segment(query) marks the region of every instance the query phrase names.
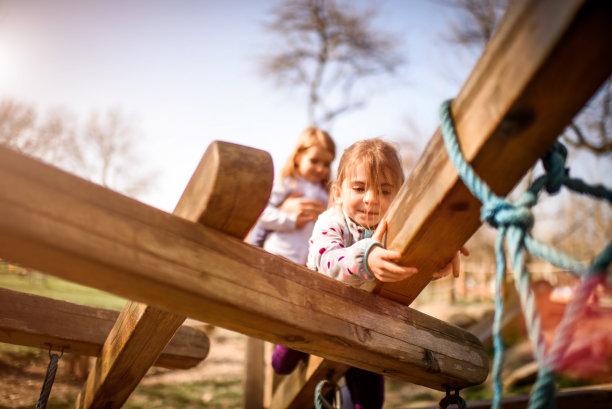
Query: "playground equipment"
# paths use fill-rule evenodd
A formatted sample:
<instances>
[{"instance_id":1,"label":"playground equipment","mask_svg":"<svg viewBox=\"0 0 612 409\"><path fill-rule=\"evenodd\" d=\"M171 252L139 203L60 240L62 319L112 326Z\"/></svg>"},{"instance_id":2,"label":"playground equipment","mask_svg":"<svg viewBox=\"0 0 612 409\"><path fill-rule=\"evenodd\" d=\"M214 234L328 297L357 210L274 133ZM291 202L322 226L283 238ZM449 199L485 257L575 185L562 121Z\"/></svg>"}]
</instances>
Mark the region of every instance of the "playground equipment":
<instances>
[{"instance_id":1,"label":"playground equipment","mask_svg":"<svg viewBox=\"0 0 612 409\"><path fill-rule=\"evenodd\" d=\"M269 408L310 406L317 380L340 377L348 364L443 391L482 383L488 373L488 359L481 343L472 334L407 307L431 279L431 274L444 266L479 226L480 203L467 191L450 162L438 130L389 210L387 247L403 252L402 262L419 267L419 274L403 282L376 286L369 292L347 286L241 242L265 205L272 180L272 161L265 152L220 142L211 144L172 215L155 209L8 150L0 148L0 258L134 300L125 306L109 335L77 401L78 408L120 408L150 366L154 364L186 316L316 355L306 370L290 375L278 388ZM612 2L601 0L564 1L544 0L520 2L510 11L451 107L464 156L497 195L505 195L556 139L559 133L612 71Z\"/></svg>"}]
</instances>

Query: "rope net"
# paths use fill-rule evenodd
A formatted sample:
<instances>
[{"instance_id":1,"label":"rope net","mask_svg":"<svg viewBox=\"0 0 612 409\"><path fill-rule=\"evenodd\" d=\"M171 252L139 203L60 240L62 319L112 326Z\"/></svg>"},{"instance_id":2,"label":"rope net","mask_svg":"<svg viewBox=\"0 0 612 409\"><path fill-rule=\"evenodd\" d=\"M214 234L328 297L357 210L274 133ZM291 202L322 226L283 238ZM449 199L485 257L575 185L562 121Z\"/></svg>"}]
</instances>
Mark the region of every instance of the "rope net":
<instances>
[{"instance_id":1,"label":"rope net","mask_svg":"<svg viewBox=\"0 0 612 409\"><path fill-rule=\"evenodd\" d=\"M612 203L612 191L602 185L590 185L579 179L571 178L565 164L568 150L558 141L541 160L546 173L536 179L515 203L494 194L485 182L481 180L464 158L459 145L451 113L450 100L443 103L440 110L441 128L444 141L450 157L466 187L481 201L481 220L499 230L495 245L496 259L496 278L495 313L493 326L494 336L493 340L494 352L492 371L494 390L492 407L496 409L501 407L502 388L501 375L504 351L501 336L503 310L504 308L502 294L506 275L507 257L511 267L525 319L529 337L533 346L534 356L539 366L538 377L529 401L529 409L554 408L555 386L556 373L561 367L572 338L577 323L584 311L584 307L596 287L612 274L608 269L612 261L612 242L607 244L601 252L590 264L586 264L534 238L530 233L535 221L531 210L537 203L539 194L545 189L549 194L556 194L564 187L575 193L583 194ZM530 280L525 264L526 253L530 253L580 277L580 283L571 302L566 309L551 346L547 349L542 334L540 321Z\"/></svg>"}]
</instances>

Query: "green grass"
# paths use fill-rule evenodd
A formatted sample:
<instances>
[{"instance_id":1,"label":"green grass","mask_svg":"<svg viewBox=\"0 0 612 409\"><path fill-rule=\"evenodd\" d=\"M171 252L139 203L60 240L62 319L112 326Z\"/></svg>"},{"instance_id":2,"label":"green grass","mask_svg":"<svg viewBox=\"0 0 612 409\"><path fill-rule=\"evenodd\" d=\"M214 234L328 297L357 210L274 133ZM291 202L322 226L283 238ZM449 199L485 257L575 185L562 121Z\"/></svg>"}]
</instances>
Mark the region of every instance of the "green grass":
<instances>
[{"instance_id":1,"label":"green grass","mask_svg":"<svg viewBox=\"0 0 612 409\"><path fill-rule=\"evenodd\" d=\"M232 380L230 381L204 381L175 385L170 384L151 386L140 386L134 392L123 407L127 409L140 409L149 408L153 409L172 408L197 409L204 408L238 408L242 406L242 384L240 380Z\"/></svg>"},{"instance_id":2,"label":"green grass","mask_svg":"<svg viewBox=\"0 0 612 409\"><path fill-rule=\"evenodd\" d=\"M242 391L242 385L240 379L230 381L202 381L190 383L147 386L141 386L137 388L123 406L124 409L168 409L172 408L191 409L216 409L241 408L243 396ZM53 390L47 404L47 409L72 409L77 395L63 398L53 397ZM31 409L31 404L17 409ZM7 409L9 408L0 404L0 409Z\"/></svg>"},{"instance_id":3,"label":"green grass","mask_svg":"<svg viewBox=\"0 0 612 409\"><path fill-rule=\"evenodd\" d=\"M56 299L89 305L114 309L119 310L123 308L126 300L120 297L92 288L80 285L51 276L42 274L37 272L30 272L19 267L10 265L4 262L0 261L0 287L16 291L34 294Z\"/></svg>"}]
</instances>

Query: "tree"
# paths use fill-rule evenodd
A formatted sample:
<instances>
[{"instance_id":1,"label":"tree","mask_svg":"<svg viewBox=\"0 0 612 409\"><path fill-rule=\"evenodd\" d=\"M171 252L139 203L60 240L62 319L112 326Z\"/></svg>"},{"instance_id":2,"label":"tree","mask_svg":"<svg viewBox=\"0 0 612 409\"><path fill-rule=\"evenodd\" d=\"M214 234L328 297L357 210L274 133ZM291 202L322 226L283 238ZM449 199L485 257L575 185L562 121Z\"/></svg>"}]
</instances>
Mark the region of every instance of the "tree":
<instances>
[{"instance_id":1,"label":"tree","mask_svg":"<svg viewBox=\"0 0 612 409\"><path fill-rule=\"evenodd\" d=\"M85 127L80 127L72 114L66 110L54 109L45 117L40 119L32 106L10 99L0 100L0 144L67 170L102 185L132 196L144 192L152 182L152 177L140 171L135 155L134 138L126 120L118 110L109 110L104 118L94 112Z\"/></svg>"},{"instance_id":2,"label":"tree","mask_svg":"<svg viewBox=\"0 0 612 409\"><path fill-rule=\"evenodd\" d=\"M580 113L575 117L561 135L562 140L573 147L587 150L597 155L604 155L612 153L612 76L593 97ZM511 7L514 0L443 0L443 3L457 9L458 13L458 20L451 23L452 36L448 39L453 43L480 51L484 48L495 32L506 10Z\"/></svg>"},{"instance_id":3,"label":"tree","mask_svg":"<svg viewBox=\"0 0 612 409\"><path fill-rule=\"evenodd\" d=\"M360 13L351 7L350 3L340 4L333 0L287 0L272 10L272 20L265 25L267 29L278 36L280 44L272 47L275 51L261 57L261 71L264 76L273 78L279 86L306 87L308 94L308 118L313 125L328 125L341 114L363 107L366 97L357 97L353 94L356 83L362 83L365 78L386 74L394 74L397 68L403 63L403 59L395 50L398 42L391 36L376 30L372 26L378 11L370 9Z\"/></svg>"}]
</instances>

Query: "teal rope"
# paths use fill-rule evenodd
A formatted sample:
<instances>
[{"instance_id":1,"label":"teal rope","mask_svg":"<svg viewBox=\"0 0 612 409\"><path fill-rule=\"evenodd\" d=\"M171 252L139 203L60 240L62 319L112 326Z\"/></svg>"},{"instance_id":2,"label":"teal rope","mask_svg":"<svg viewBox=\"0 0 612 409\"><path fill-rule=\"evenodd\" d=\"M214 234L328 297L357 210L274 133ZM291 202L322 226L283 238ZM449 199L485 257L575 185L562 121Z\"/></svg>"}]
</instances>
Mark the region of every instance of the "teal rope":
<instances>
[{"instance_id":1,"label":"teal rope","mask_svg":"<svg viewBox=\"0 0 612 409\"><path fill-rule=\"evenodd\" d=\"M340 391L336 385L325 379L319 382L316 386L315 391L315 396L314 401L315 409L334 409L342 407L341 396ZM322 393L322 388L327 384L331 385L333 389L335 397L335 401L331 404L326 400Z\"/></svg>"},{"instance_id":2,"label":"teal rope","mask_svg":"<svg viewBox=\"0 0 612 409\"><path fill-rule=\"evenodd\" d=\"M557 142L542 159L546 174L536 179L525 193L513 204L494 194L465 160L459 146L450 110L450 100L443 103L440 112L442 134L450 157L465 185L482 202L481 219L499 230L496 245L496 311L494 321L494 344L495 354L492 368L494 387L493 408L499 408L501 403L501 372L503 361L503 343L501 337L501 320L503 313L503 301L501 294L506 272L506 262L503 246L505 241L512 265L514 277L536 359L540 366L537 381L529 403L529 409L554 407L555 381L554 371L560 363L571 341L571 330L582 312L582 308L597 283L595 276L601 277L612 262L612 243L608 244L589 266L535 239L529 233L535 221L530 209L536 204L539 193L545 188L549 194L555 194L564 186L576 193L589 195L612 203L612 191L601 185L591 186L580 180L570 178L565 164L567 149ZM581 283L574 300L567 309L550 352L547 357L541 331L540 318L537 312L528 274L525 269L524 250L551 263L582 277Z\"/></svg>"}]
</instances>

